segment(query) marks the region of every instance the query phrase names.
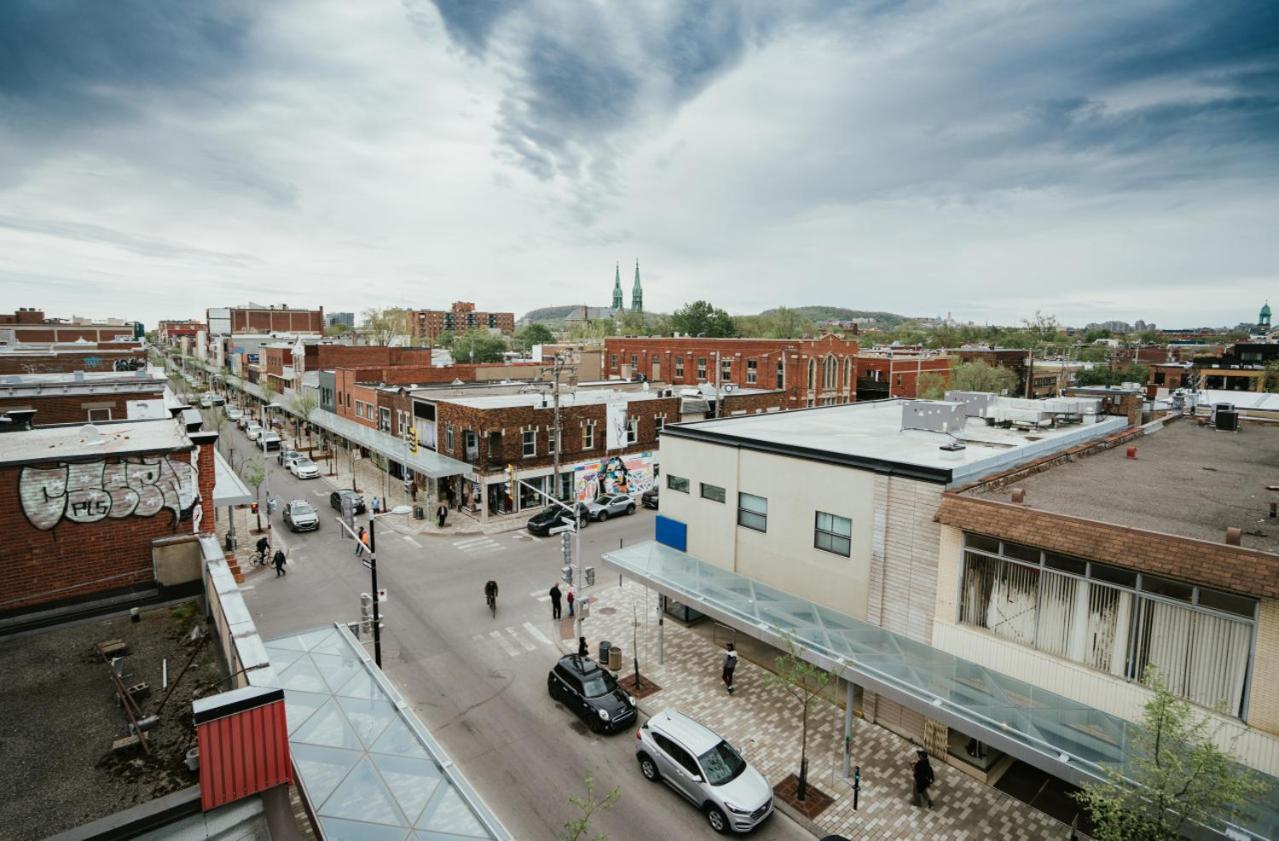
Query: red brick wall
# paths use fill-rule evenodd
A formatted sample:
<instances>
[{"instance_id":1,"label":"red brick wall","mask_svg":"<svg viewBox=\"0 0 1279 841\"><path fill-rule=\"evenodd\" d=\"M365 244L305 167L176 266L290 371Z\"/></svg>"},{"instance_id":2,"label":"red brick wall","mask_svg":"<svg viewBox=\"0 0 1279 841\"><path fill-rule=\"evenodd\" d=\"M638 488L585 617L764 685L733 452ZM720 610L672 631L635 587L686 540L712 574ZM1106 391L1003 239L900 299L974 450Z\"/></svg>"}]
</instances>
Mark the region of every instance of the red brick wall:
<instances>
[{"instance_id":1,"label":"red brick wall","mask_svg":"<svg viewBox=\"0 0 1279 841\"><path fill-rule=\"evenodd\" d=\"M158 399L164 397L162 388L123 393L79 395L56 395L6 399L0 398L0 413L17 408L31 408L37 411L32 424L39 426L67 423L83 423L88 421L89 407L98 408L105 406L111 409L111 420L121 420L127 418L127 402L134 400Z\"/></svg>"},{"instance_id":2,"label":"red brick wall","mask_svg":"<svg viewBox=\"0 0 1279 841\"><path fill-rule=\"evenodd\" d=\"M264 373L278 377L281 377L283 373L283 368L286 363L286 354L288 354L288 364L291 364L291 349L267 347L263 349L264 357Z\"/></svg>"},{"instance_id":3,"label":"red brick wall","mask_svg":"<svg viewBox=\"0 0 1279 841\"><path fill-rule=\"evenodd\" d=\"M76 371L112 371L117 360L126 359L144 362L146 354L141 348L135 350L104 352L97 350L87 350L44 355L36 354L0 354L0 374L49 373L68 373Z\"/></svg>"},{"instance_id":4,"label":"red brick wall","mask_svg":"<svg viewBox=\"0 0 1279 841\"><path fill-rule=\"evenodd\" d=\"M323 345L306 345L305 363L308 370L327 369L342 367L383 367L397 365L431 366L431 348L415 348L375 346Z\"/></svg>"},{"instance_id":5,"label":"red brick wall","mask_svg":"<svg viewBox=\"0 0 1279 841\"><path fill-rule=\"evenodd\" d=\"M13 326L14 340L20 343L35 343L72 342L82 339L91 342L106 342L118 337L132 338L133 334L133 326L53 325Z\"/></svg>"},{"instance_id":6,"label":"red brick wall","mask_svg":"<svg viewBox=\"0 0 1279 841\"><path fill-rule=\"evenodd\" d=\"M193 515L190 509L176 519L172 510L165 507L152 516L129 516L82 523L62 518L48 530L37 528L25 513L19 494L22 468L0 467L0 518L5 534L5 563L0 565L0 615L36 605L64 601L153 582L151 542L158 538L193 533ZM214 481L214 464L211 444L200 447L200 495L203 509L202 532L213 530L212 494ZM192 452L167 453L169 460L190 463Z\"/></svg>"},{"instance_id":7,"label":"red brick wall","mask_svg":"<svg viewBox=\"0 0 1279 841\"><path fill-rule=\"evenodd\" d=\"M722 416L743 412L747 414L754 414L767 411L771 409L784 410L788 408L787 392L779 390L757 394L744 394L737 392L730 393L723 398L721 406L717 407L718 413Z\"/></svg>"},{"instance_id":8,"label":"red brick wall","mask_svg":"<svg viewBox=\"0 0 1279 841\"><path fill-rule=\"evenodd\" d=\"M948 385L951 366L949 356L915 359L907 357L895 358L859 356L857 362L859 377L870 378L873 372L878 372L878 381L889 389L888 397L918 398L918 378L921 373L928 372L942 374Z\"/></svg>"},{"instance_id":9,"label":"red brick wall","mask_svg":"<svg viewBox=\"0 0 1279 841\"><path fill-rule=\"evenodd\" d=\"M323 308L312 310L290 309L260 309L232 308L231 313L231 323L232 333L295 333L299 332L322 333L324 328Z\"/></svg>"}]
</instances>

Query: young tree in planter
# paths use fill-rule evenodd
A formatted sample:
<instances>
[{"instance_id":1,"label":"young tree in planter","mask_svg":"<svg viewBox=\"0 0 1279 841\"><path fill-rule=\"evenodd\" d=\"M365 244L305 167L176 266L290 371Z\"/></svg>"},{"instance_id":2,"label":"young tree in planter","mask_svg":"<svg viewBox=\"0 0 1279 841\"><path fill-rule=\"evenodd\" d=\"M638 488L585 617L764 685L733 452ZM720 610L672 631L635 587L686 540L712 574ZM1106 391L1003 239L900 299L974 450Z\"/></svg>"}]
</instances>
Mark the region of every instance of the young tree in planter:
<instances>
[{"instance_id":1,"label":"young tree in planter","mask_svg":"<svg viewBox=\"0 0 1279 841\"><path fill-rule=\"evenodd\" d=\"M787 636L787 653L775 659L775 672L771 677L772 682L783 689L797 701L800 707L802 729L801 744L801 757L797 791L797 798L802 801L807 798L807 720L811 704L831 682L833 676L799 657L794 640Z\"/></svg>"},{"instance_id":2,"label":"young tree in planter","mask_svg":"<svg viewBox=\"0 0 1279 841\"><path fill-rule=\"evenodd\" d=\"M1218 726L1207 715L1195 713L1186 700L1171 693L1158 675L1149 670L1145 683L1155 694L1145 705L1143 718L1129 744L1135 758L1126 775L1113 768L1107 768L1107 781L1085 785L1075 798L1088 812L1095 826L1091 836L1099 841L1176 841L1196 823L1212 826L1237 815L1246 804L1265 790L1264 784L1217 746L1213 738Z\"/></svg>"},{"instance_id":3,"label":"young tree in planter","mask_svg":"<svg viewBox=\"0 0 1279 841\"><path fill-rule=\"evenodd\" d=\"M593 837L589 836L591 818L596 811L611 809L620 796L620 787L615 787L597 800L593 788L593 780L588 777L585 781L586 797L569 796L569 802L579 810L579 815L565 823L563 832L560 836L561 841L607 841L607 836L602 833Z\"/></svg>"},{"instance_id":4,"label":"young tree in planter","mask_svg":"<svg viewBox=\"0 0 1279 841\"><path fill-rule=\"evenodd\" d=\"M318 408L318 401L313 392L299 388L294 394L291 401L291 408L300 419L300 427L306 430L307 443L309 447L310 434L309 427L311 414ZM295 444L301 436L295 433Z\"/></svg>"},{"instance_id":5,"label":"young tree in planter","mask_svg":"<svg viewBox=\"0 0 1279 841\"><path fill-rule=\"evenodd\" d=\"M261 503L259 489L266 477L265 467L260 457L255 457L242 465L241 477L254 491L255 498ZM256 518L257 532L262 530L260 514L261 505L259 504Z\"/></svg>"}]
</instances>

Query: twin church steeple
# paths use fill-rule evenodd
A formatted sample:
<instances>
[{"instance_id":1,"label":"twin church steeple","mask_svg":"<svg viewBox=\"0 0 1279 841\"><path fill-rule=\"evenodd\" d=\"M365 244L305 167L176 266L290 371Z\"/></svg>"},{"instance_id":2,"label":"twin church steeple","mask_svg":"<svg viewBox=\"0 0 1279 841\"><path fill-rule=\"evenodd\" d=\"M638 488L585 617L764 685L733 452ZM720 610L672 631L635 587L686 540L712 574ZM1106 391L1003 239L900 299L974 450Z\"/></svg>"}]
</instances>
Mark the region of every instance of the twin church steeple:
<instances>
[{"instance_id":1,"label":"twin church steeple","mask_svg":"<svg viewBox=\"0 0 1279 841\"><path fill-rule=\"evenodd\" d=\"M643 296L638 259L636 264L633 284L631 292L631 311L636 312L643 312ZM620 279L620 263L615 266L615 282L613 290L611 308L616 314L624 310L623 294Z\"/></svg>"}]
</instances>

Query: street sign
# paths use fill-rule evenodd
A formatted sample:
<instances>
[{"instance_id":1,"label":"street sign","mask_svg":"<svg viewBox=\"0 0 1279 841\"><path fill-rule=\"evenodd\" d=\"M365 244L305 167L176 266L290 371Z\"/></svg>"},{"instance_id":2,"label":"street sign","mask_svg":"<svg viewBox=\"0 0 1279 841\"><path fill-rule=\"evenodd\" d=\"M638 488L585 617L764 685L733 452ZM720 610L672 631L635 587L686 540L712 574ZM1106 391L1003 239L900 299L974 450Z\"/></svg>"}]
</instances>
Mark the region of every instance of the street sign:
<instances>
[{"instance_id":1,"label":"street sign","mask_svg":"<svg viewBox=\"0 0 1279 841\"><path fill-rule=\"evenodd\" d=\"M383 588L378 590L378 603L384 603L388 601L387 593L387 589Z\"/></svg>"}]
</instances>

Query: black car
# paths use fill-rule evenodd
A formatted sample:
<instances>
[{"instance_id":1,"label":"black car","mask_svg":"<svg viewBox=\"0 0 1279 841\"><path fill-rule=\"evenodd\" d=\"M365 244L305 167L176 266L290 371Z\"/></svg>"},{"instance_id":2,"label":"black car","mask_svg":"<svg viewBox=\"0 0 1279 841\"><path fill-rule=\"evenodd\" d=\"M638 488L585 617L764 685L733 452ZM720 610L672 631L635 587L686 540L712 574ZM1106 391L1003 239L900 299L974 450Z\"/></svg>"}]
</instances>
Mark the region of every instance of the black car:
<instances>
[{"instance_id":1,"label":"black car","mask_svg":"<svg viewBox=\"0 0 1279 841\"><path fill-rule=\"evenodd\" d=\"M632 697L619 688L613 675L588 657L569 655L561 658L548 675L548 691L551 697L573 711L595 732L612 733L629 727L637 719L636 702Z\"/></svg>"},{"instance_id":2,"label":"black car","mask_svg":"<svg viewBox=\"0 0 1279 841\"><path fill-rule=\"evenodd\" d=\"M342 489L330 493L330 504L332 508L340 512L342 511L342 501L344 497L349 497L353 498L353 514L362 514L366 512L366 506L363 497L356 492L349 489Z\"/></svg>"},{"instance_id":3,"label":"black car","mask_svg":"<svg viewBox=\"0 0 1279 841\"><path fill-rule=\"evenodd\" d=\"M659 487L656 485L643 492L641 496L641 503L643 507L657 510L659 505Z\"/></svg>"},{"instance_id":4,"label":"black car","mask_svg":"<svg viewBox=\"0 0 1279 841\"><path fill-rule=\"evenodd\" d=\"M575 524L575 519L568 510L556 505L550 505L540 511L529 519L526 527L531 534L544 536L548 535L552 529L562 526ZM580 513L583 528L590 522L590 516L584 503L577 503L577 509Z\"/></svg>"}]
</instances>

